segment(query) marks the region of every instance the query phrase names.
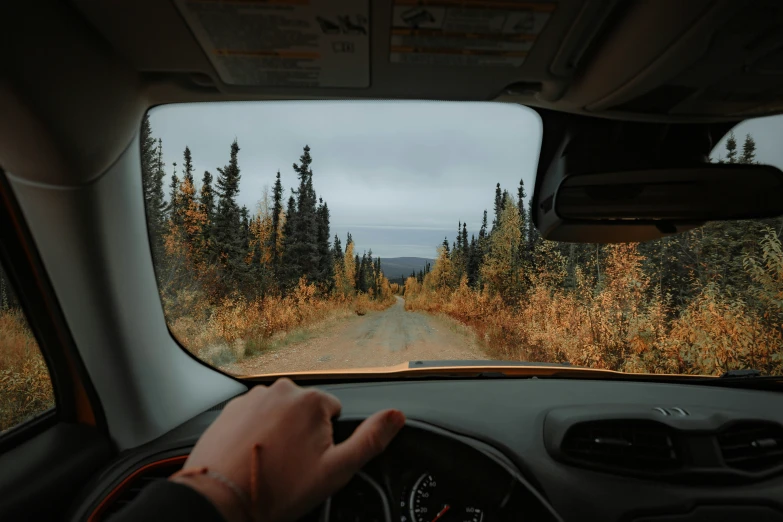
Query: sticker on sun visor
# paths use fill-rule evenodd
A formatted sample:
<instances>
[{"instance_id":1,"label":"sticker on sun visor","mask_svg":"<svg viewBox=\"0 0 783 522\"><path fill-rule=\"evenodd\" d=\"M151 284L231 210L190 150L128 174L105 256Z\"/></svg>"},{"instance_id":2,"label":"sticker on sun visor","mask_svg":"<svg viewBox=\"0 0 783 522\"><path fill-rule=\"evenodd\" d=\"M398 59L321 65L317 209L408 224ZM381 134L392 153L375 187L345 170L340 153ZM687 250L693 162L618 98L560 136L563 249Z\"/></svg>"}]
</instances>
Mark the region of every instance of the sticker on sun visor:
<instances>
[{"instance_id":1,"label":"sticker on sun visor","mask_svg":"<svg viewBox=\"0 0 783 522\"><path fill-rule=\"evenodd\" d=\"M215 0L175 0L180 11L221 78L226 84L252 86L335 87L366 87L370 86L369 17L369 0L241 0L230 2Z\"/></svg>"},{"instance_id":2,"label":"sticker on sun visor","mask_svg":"<svg viewBox=\"0 0 783 522\"><path fill-rule=\"evenodd\" d=\"M555 4L514 1L450 0L394 0L390 47L390 59L392 63L454 66L521 66L527 55L555 8Z\"/></svg>"}]
</instances>

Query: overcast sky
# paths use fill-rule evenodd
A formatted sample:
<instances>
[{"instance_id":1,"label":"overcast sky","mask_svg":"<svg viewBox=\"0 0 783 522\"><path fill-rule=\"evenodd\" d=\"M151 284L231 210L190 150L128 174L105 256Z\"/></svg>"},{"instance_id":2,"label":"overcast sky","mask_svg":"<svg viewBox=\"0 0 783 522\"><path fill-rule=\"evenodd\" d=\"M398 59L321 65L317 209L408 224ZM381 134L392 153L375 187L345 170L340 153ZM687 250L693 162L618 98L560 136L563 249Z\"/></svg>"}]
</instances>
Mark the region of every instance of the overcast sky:
<instances>
[{"instance_id":1,"label":"overcast sky","mask_svg":"<svg viewBox=\"0 0 783 522\"><path fill-rule=\"evenodd\" d=\"M154 136L162 138L168 182L175 161L181 179L184 147L191 148L197 183L207 169L216 177L218 168L228 164L231 141L236 137L240 146L239 163L241 174L239 204L254 210L266 186L271 186L279 169L287 197L298 182L291 165L298 161L305 143L311 147L315 191L327 202L331 213L332 235L339 234L344 244L346 232L351 231L359 251L370 249L380 257L434 257L436 248L446 233L453 242L458 221L467 221L469 234L478 232L484 208L488 210L491 222L495 182L515 194L521 177L531 192L541 142L541 121L534 111L517 105L494 103L379 101L335 102L315 101L311 102L257 102L166 105L149 112Z\"/></svg>"},{"instance_id":2,"label":"overcast sky","mask_svg":"<svg viewBox=\"0 0 783 522\"><path fill-rule=\"evenodd\" d=\"M769 164L783 169L783 115L774 116L754 119L741 123L733 129L738 145L738 153L740 153L747 133L752 135L757 147L756 160L760 163ZM715 160L725 157L725 144L728 133L713 150L711 157Z\"/></svg>"},{"instance_id":3,"label":"overcast sky","mask_svg":"<svg viewBox=\"0 0 783 522\"><path fill-rule=\"evenodd\" d=\"M305 143L311 147L315 190L330 205L332 235L339 234L344 244L346 232L351 231L359 251L370 250L382 257L433 257L445 234L453 242L458 221L467 220L469 233L477 233L484 208L489 211L491 221L495 182L514 193L522 177L530 195L539 154L541 134L539 117L532 110L516 105L493 103L378 101L337 102L316 101L310 102L258 102L166 105L149 111L154 136L162 138L167 174L171 173L175 161L181 178L184 147L191 147L198 183L205 169L217 177L217 167L227 165L231 141L238 138L241 175L239 202L254 211L266 185L270 187L279 168L287 197L298 182L291 165L298 161ZM734 128L740 150L746 134L751 132L757 144L757 160L783 168L783 115L751 120ZM713 149L713 160L725 156L725 138Z\"/></svg>"}]
</instances>

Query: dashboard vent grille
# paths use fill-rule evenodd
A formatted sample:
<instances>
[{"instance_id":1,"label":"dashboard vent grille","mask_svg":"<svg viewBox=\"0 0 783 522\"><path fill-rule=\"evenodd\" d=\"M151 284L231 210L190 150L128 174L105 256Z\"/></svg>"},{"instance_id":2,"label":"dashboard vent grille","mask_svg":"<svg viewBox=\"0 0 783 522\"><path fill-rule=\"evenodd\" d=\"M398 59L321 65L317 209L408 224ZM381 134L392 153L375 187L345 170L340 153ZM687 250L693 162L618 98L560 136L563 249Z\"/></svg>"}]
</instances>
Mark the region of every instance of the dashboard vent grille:
<instances>
[{"instance_id":1,"label":"dashboard vent grille","mask_svg":"<svg viewBox=\"0 0 783 522\"><path fill-rule=\"evenodd\" d=\"M772 468L783 464L783 427L775 423L767 422L746 422L732 425L718 435L718 441L725 464L730 467L747 471L760 471Z\"/></svg>"},{"instance_id":2,"label":"dashboard vent grille","mask_svg":"<svg viewBox=\"0 0 783 522\"><path fill-rule=\"evenodd\" d=\"M583 463L590 463L603 467L619 468L647 472L665 471L680 468L682 464L682 457L677 444L678 439L676 431L668 426L659 422L643 420L609 420L583 422L575 425L569 429L564 438L561 449L564 454Z\"/></svg>"},{"instance_id":3,"label":"dashboard vent grille","mask_svg":"<svg viewBox=\"0 0 783 522\"><path fill-rule=\"evenodd\" d=\"M112 494L113 496L95 520L109 520L113 515L121 510L138 496L142 490L159 480L164 480L174 473L180 470L184 462L184 459L168 459L143 468L116 489Z\"/></svg>"}]
</instances>

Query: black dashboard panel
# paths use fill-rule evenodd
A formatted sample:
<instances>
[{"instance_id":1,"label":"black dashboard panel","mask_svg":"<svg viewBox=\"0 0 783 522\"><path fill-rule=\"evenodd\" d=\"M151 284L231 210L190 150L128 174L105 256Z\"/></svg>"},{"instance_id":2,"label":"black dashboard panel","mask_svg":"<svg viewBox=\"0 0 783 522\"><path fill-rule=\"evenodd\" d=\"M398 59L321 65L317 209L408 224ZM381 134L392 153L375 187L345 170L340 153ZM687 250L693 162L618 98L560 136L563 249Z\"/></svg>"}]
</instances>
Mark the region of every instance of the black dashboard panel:
<instances>
[{"instance_id":1,"label":"black dashboard panel","mask_svg":"<svg viewBox=\"0 0 783 522\"><path fill-rule=\"evenodd\" d=\"M775 392L724 388L713 386L617 381L558 379L487 379L378 382L325 385L319 387L337 396L343 404L343 414L335 434L341 437L339 425L349 429L351 423L387 406L401 409L412 422L410 428L445 434L463 446L481 447L485 455L496 454L495 463L506 462L519 471L534 493L546 499L563 520L693 522L701 520L783 520L783 476L774 469L767 473L746 476L743 480L720 483L710 480L710 474L687 482L649 477L635 477L609 470L599 471L555 458L544 437L547 418L570 416L594 419L614 419L621 410L623 418L653 419L666 417L660 410L699 412L676 419L677 427L695 435L738 422L760 422L775 425L783 424L783 395ZM124 454L91 485L75 512L77 519L84 520L105 495L135 468L155 457L186 453L201 433L220 414L218 409L202 414L155 441ZM433 465L412 469L403 462L398 462L400 486L389 491L405 491ZM431 445L417 444L423 455L443 465L451 452L441 443ZM387 476L368 467L366 474L380 483ZM521 503L517 520L529 520ZM390 501L403 502L410 493L400 493L400 498L390 497ZM468 474L476 463L462 466Z\"/></svg>"}]
</instances>

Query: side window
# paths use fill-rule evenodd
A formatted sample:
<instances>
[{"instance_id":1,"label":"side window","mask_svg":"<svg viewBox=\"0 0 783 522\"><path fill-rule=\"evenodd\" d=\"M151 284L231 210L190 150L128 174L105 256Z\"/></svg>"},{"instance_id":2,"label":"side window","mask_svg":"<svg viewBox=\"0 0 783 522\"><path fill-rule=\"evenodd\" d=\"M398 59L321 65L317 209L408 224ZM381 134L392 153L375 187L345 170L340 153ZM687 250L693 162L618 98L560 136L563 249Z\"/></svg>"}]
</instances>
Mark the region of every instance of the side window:
<instances>
[{"instance_id":1,"label":"side window","mask_svg":"<svg viewBox=\"0 0 783 522\"><path fill-rule=\"evenodd\" d=\"M55 406L52 384L46 363L6 274L0 265L0 434L31 419Z\"/></svg>"}]
</instances>

